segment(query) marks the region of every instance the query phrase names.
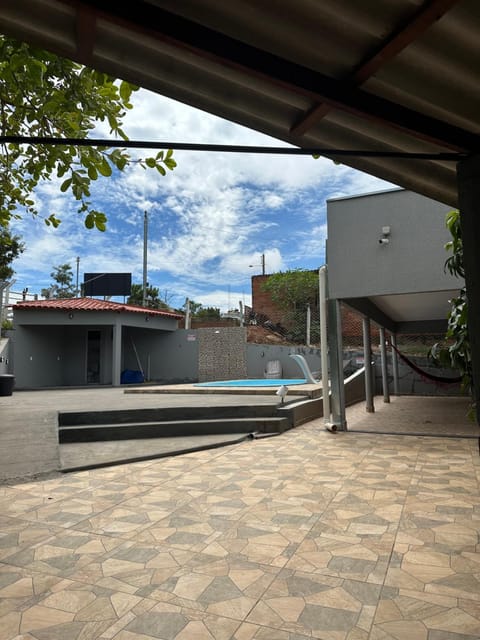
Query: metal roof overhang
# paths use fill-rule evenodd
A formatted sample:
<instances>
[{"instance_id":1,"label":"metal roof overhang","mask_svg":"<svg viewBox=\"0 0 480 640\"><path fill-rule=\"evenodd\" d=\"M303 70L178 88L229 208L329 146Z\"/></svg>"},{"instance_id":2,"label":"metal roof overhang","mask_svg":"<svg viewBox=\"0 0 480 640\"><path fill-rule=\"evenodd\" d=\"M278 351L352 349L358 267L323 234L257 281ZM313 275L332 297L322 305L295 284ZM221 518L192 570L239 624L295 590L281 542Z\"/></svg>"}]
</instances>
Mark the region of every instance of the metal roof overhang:
<instances>
[{"instance_id":1,"label":"metal roof overhang","mask_svg":"<svg viewBox=\"0 0 480 640\"><path fill-rule=\"evenodd\" d=\"M300 147L375 151L381 154L402 152L439 154L452 151L467 154L480 151L480 85L478 81L480 45L480 3L476 0L405 0L393 3L389 0L325 0L298 0L293 6L289 0L140 0L124 3L101 0L2 0L0 7L0 31L164 95ZM424 159L360 156L335 158L343 163L452 206L457 206L456 162L442 158Z\"/></svg>"},{"instance_id":2,"label":"metal roof overhang","mask_svg":"<svg viewBox=\"0 0 480 640\"><path fill-rule=\"evenodd\" d=\"M320 2L280 0L139 0L123 3L106 0L2 0L0 7L0 31L174 99L258 131L298 147L374 151L378 156L334 156L337 161L457 208L456 162L439 155L458 151L459 157L480 151L480 37L480 2L473 0L326 0ZM410 318L405 300L389 301L388 309L380 300L362 300L357 305L367 305L388 327ZM395 157L397 153L433 153L430 159ZM424 317L437 318L432 305Z\"/></svg>"}]
</instances>

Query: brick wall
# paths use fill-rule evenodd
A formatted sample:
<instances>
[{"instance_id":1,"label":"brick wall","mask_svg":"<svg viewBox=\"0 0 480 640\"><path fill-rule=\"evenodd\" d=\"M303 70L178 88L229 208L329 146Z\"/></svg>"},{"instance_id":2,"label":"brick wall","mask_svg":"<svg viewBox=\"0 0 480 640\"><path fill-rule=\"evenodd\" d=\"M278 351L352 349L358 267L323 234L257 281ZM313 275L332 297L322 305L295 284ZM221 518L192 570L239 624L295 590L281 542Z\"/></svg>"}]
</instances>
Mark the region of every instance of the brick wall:
<instances>
[{"instance_id":1,"label":"brick wall","mask_svg":"<svg viewBox=\"0 0 480 640\"><path fill-rule=\"evenodd\" d=\"M281 324L285 312L274 304L269 293L262 291L262 285L267 281L270 276L268 275L257 275L252 277L252 308L255 312L265 314L274 324L279 323Z\"/></svg>"},{"instance_id":2,"label":"brick wall","mask_svg":"<svg viewBox=\"0 0 480 640\"><path fill-rule=\"evenodd\" d=\"M252 277L252 307L253 311L261 314L265 314L274 324L278 323L283 324L285 311L274 304L269 293L262 290L262 284L271 276L267 275L257 275ZM341 312L342 330L343 338L346 348L350 345L354 346L363 345L363 339L362 316L341 303L340 306ZM371 335L373 340L378 340L379 334L378 328L371 322Z\"/></svg>"}]
</instances>

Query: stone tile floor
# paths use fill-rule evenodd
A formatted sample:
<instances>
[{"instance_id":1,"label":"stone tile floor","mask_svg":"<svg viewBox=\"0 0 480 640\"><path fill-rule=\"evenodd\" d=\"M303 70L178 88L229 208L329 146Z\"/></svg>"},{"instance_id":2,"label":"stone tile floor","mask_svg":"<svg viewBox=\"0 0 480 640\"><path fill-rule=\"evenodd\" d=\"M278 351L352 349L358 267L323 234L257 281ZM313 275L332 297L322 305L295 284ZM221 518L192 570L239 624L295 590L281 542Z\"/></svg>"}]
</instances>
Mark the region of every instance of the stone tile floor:
<instances>
[{"instance_id":1,"label":"stone tile floor","mask_svg":"<svg viewBox=\"0 0 480 640\"><path fill-rule=\"evenodd\" d=\"M192 454L0 485L0 640L306 640L477 640L480 636L480 462L477 439L347 433L333 435L325 431L321 419L278 436Z\"/></svg>"}]
</instances>

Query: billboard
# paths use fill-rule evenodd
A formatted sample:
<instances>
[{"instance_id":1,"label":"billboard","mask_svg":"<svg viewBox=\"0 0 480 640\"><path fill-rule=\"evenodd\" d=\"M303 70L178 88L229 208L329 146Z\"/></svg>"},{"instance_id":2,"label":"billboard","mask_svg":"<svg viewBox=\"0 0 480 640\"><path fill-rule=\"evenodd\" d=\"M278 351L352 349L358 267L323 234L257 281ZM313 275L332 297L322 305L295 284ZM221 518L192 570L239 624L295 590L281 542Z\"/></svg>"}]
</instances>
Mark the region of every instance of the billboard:
<instances>
[{"instance_id":1,"label":"billboard","mask_svg":"<svg viewBox=\"0 0 480 640\"><path fill-rule=\"evenodd\" d=\"M131 273L84 273L83 291L83 295L88 296L129 296L131 292Z\"/></svg>"}]
</instances>

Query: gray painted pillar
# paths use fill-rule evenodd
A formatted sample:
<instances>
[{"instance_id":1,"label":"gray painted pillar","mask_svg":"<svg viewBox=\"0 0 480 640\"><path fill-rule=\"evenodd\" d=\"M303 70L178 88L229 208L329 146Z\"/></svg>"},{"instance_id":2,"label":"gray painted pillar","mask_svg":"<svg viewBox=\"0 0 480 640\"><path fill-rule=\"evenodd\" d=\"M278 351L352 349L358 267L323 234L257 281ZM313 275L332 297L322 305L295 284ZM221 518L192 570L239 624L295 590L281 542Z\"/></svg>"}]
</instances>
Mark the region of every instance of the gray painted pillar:
<instances>
[{"instance_id":1,"label":"gray painted pillar","mask_svg":"<svg viewBox=\"0 0 480 640\"><path fill-rule=\"evenodd\" d=\"M120 386L121 382L121 367L122 345L122 326L119 322L113 325L112 338L112 386Z\"/></svg>"},{"instance_id":2,"label":"gray painted pillar","mask_svg":"<svg viewBox=\"0 0 480 640\"><path fill-rule=\"evenodd\" d=\"M372 413L374 412L373 391L372 359L370 328L370 319L365 316L362 321L364 352L365 380L366 406L366 411Z\"/></svg>"},{"instance_id":3,"label":"gray painted pillar","mask_svg":"<svg viewBox=\"0 0 480 640\"><path fill-rule=\"evenodd\" d=\"M457 166L457 173L460 219L462 231L463 257L468 305L468 327L471 352L473 383L473 397L476 404L476 414L477 424L480 424L480 250L480 156L476 155L460 161Z\"/></svg>"},{"instance_id":4,"label":"gray painted pillar","mask_svg":"<svg viewBox=\"0 0 480 640\"><path fill-rule=\"evenodd\" d=\"M379 328L380 338L381 364L382 375L382 379L383 395L384 403L389 403L390 399L388 379L387 359L386 344L386 339L384 326Z\"/></svg>"},{"instance_id":5,"label":"gray painted pillar","mask_svg":"<svg viewBox=\"0 0 480 640\"><path fill-rule=\"evenodd\" d=\"M396 351L393 347L397 347L396 335L392 333L391 336L392 349L391 350L392 359L393 381L393 391L394 395L399 395L399 375L398 360L398 356Z\"/></svg>"},{"instance_id":6,"label":"gray painted pillar","mask_svg":"<svg viewBox=\"0 0 480 640\"><path fill-rule=\"evenodd\" d=\"M331 394L331 406L332 422L335 426L337 430L346 430L347 426L345 410L344 376L343 371L343 352L342 337L341 318L339 301L335 299L328 299L328 341L330 360Z\"/></svg>"}]
</instances>

